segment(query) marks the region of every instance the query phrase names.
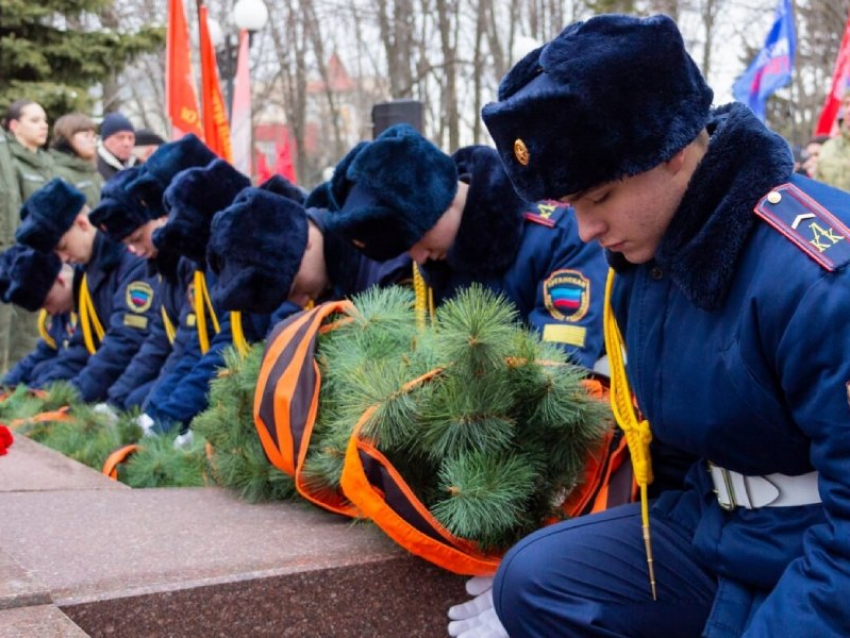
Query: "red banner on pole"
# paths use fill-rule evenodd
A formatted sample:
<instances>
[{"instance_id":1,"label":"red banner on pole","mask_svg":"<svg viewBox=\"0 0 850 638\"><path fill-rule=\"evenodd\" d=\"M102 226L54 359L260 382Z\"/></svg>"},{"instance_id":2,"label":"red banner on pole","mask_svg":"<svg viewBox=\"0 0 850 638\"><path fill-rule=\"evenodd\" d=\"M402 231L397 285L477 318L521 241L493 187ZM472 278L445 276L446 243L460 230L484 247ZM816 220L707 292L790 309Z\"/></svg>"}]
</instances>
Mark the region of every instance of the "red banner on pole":
<instances>
[{"instance_id":1,"label":"red banner on pole","mask_svg":"<svg viewBox=\"0 0 850 638\"><path fill-rule=\"evenodd\" d=\"M228 162L232 162L232 153L229 124L219 81L217 63L208 24L208 8L202 4L199 8L199 41L201 65L201 78L204 139L208 147L220 157Z\"/></svg>"},{"instance_id":2,"label":"red banner on pole","mask_svg":"<svg viewBox=\"0 0 850 638\"><path fill-rule=\"evenodd\" d=\"M827 96L815 131L815 135L833 135L837 133L837 119L843 94L850 86L850 14L848 16L833 75L831 89Z\"/></svg>"},{"instance_id":3,"label":"red banner on pole","mask_svg":"<svg viewBox=\"0 0 850 638\"><path fill-rule=\"evenodd\" d=\"M189 33L182 0L169 0L169 11L167 29L166 62L166 99L167 113L172 125L172 139L176 140L188 133L193 133L203 140L204 134L202 129L196 91L193 82L191 70Z\"/></svg>"}]
</instances>

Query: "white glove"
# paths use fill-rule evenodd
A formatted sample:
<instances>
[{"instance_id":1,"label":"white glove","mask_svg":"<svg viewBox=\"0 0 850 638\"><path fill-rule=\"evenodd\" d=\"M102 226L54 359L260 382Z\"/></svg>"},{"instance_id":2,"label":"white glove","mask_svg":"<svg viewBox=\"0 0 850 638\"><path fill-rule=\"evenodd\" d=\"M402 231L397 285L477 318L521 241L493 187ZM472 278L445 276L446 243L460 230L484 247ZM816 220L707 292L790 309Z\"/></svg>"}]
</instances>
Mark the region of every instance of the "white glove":
<instances>
[{"instance_id":1,"label":"white glove","mask_svg":"<svg viewBox=\"0 0 850 638\"><path fill-rule=\"evenodd\" d=\"M493 604L492 589L493 579L489 577L474 577L466 583L466 591L474 598L468 602L453 606L449 610L448 614L450 621L448 627L449 635L456 638L508 638L508 634L497 617Z\"/></svg>"},{"instance_id":2,"label":"white glove","mask_svg":"<svg viewBox=\"0 0 850 638\"><path fill-rule=\"evenodd\" d=\"M187 449L191 446L193 439L193 434L192 430L187 430L185 433L178 435L175 439L173 443L173 449Z\"/></svg>"},{"instance_id":3,"label":"white glove","mask_svg":"<svg viewBox=\"0 0 850 638\"><path fill-rule=\"evenodd\" d=\"M97 414L105 416L110 424L114 425L118 420L118 415L112 407L106 403L99 403L94 406L93 411Z\"/></svg>"},{"instance_id":4,"label":"white glove","mask_svg":"<svg viewBox=\"0 0 850 638\"><path fill-rule=\"evenodd\" d=\"M135 423L143 430L143 437L157 436L157 434L154 429L154 421L148 414L144 413L135 418Z\"/></svg>"}]
</instances>

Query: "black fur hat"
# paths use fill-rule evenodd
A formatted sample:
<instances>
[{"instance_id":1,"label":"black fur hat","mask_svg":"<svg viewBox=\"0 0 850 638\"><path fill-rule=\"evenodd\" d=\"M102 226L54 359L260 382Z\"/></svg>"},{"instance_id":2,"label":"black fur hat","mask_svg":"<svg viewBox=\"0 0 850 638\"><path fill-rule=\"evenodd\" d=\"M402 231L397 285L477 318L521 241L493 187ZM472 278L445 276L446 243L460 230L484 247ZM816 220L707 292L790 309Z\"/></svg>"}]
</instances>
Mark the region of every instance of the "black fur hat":
<instances>
[{"instance_id":1,"label":"black fur hat","mask_svg":"<svg viewBox=\"0 0 850 638\"><path fill-rule=\"evenodd\" d=\"M306 198L305 192L286 178L278 174L272 176L260 185L259 188L292 200L302 205Z\"/></svg>"},{"instance_id":2,"label":"black fur hat","mask_svg":"<svg viewBox=\"0 0 850 638\"><path fill-rule=\"evenodd\" d=\"M338 165L331 181L331 196L339 211L329 220L329 229L352 241L367 257L381 261L395 257L407 251L431 229L450 206L458 190L458 172L452 159L426 139L410 125L400 124L389 128L372 142L364 142L355 147Z\"/></svg>"},{"instance_id":3,"label":"black fur hat","mask_svg":"<svg viewBox=\"0 0 850 638\"><path fill-rule=\"evenodd\" d=\"M203 168L191 168L178 174L164 193L163 200L169 213L168 223L153 232L152 241L158 250L183 255L203 267L210 234L210 225L214 215L231 204L239 192L250 185L248 178L223 160L216 160Z\"/></svg>"},{"instance_id":4,"label":"black fur hat","mask_svg":"<svg viewBox=\"0 0 850 638\"><path fill-rule=\"evenodd\" d=\"M100 230L108 235L113 241L120 242L141 226L158 216L137 198L126 190L125 186L137 177L141 169L140 167L132 167L120 171L101 188L101 199L89 216L90 221Z\"/></svg>"},{"instance_id":5,"label":"black fur hat","mask_svg":"<svg viewBox=\"0 0 850 638\"><path fill-rule=\"evenodd\" d=\"M211 293L215 304L225 309L259 313L270 313L286 300L306 249L308 234L308 220L303 206L296 201L253 186L244 190L229 207L215 215L212 224L208 253L209 266L218 274L218 280Z\"/></svg>"},{"instance_id":6,"label":"black fur hat","mask_svg":"<svg viewBox=\"0 0 850 638\"><path fill-rule=\"evenodd\" d=\"M558 37L521 60L501 82L498 102L486 105L481 113L514 186L526 200L558 199L613 180L647 171L668 160L696 138L707 122L713 95L687 51L675 22L663 15L642 18L620 15L602 15L566 27Z\"/></svg>"},{"instance_id":7,"label":"black fur hat","mask_svg":"<svg viewBox=\"0 0 850 638\"><path fill-rule=\"evenodd\" d=\"M85 196L79 191L60 178L54 178L31 196L23 205L21 209L22 222L16 232L16 238L20 243L45 253L50 253L54 251L62 236L69 230L86 203Z\"/></svg>"},{"instance_id":8,"label":"black fur hat","mask_svg":"<svg viewBox=\"0 0 850 638\"><path fill-rule=\"evenodd\" d=\"M45 253L17 244L0 254L0 297L4 303L12 303L32 312L42 307L62 267L62 262L53 252Z\"/></svg>"},{"instance_id":9,"label":"black fur hat","mask_svg":"<svg viewBox=\"0 0 850 638\"><path fill-rule=\"evenodd\" d=\"M189 134L176 141L163 144L145 161L136 177L126 185L127 191L142 201L157 217L165 215L166 211L163 201L163 194L177 174L184 170L195 167L204 167L216 159L216 155L195 134Z\"/></svg>"}]
</instances>

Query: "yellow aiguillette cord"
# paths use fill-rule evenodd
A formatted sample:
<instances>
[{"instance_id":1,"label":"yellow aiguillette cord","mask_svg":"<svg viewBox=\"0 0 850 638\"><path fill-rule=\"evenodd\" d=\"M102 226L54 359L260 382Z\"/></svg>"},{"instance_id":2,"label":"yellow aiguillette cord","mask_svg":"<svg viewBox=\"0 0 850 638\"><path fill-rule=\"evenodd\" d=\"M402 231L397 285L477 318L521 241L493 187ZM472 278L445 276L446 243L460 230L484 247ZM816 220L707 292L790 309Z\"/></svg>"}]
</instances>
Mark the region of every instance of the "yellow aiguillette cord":
<instances>
[{"instance_id":1,"label":"yellow aiguillette cord","mask_svg":"<svg viewBox=\"0 0 850 638\"><path fill-rule=\"evenodd\" d=\"M249 345L244 335L242 324L242 317L240 311L231 311L230 313L232 337L234 346L243 359L246 357L249 349Z\"/></svg>"},{"instance_id":2,"label":"yellow aiguillette cord","mask_svg":"<svg viewBox=\"0 0 850 638\"><path fill-rule=\"evenodd\" d=\"M53 350L57 350L56 342L49 333L47 327L47 323L49 315L45 309L41 309L38 318L38 332L44 342Z\"/></svg>"},{"instance_id":3,"label":"yellow aiguillette cord","mask_svg":"<svg viewBox=\"0 0 850 638\"><path fill-rule=\"evenodd\" d=\"M97 350L97 346L94 341L95 334L99 345L102 340L105 332L97 316L96 312L87 283L87 274L84 274L80 288L80 322L82 327L85 346L90 354L94 354Z\"/></svg>"},{"instance_id":4,"label":"yellow aiguillette cord","mask_svg":"<svg viewBox=\"0 0 850 638\"><path fill-rule=\"evenodd\" d=\"M631 457L635 479L640 489L642 526L651 590L653 600L657 600L656 587L651 542L648 497L647 489L653 478L649 446L652 438L649 421L643 419L639 420L635 411L631 392L625 370L623 340L611 306L614 277L614 270L609 270L605 291L604 320L604 334L606 349L610 364L611 376L610 401L616 422L624 432Z\"/></svg>"},{"instance_id":5,"label":"yellow aiguillette cord","mask_svg":"<svg viewBox=\"0 0 850 638\"><path fill-rule=\"evenodd\" d=\"M160 308L164 326L169 343L173 345L174 341L176 337L176 330L174 326L167 313L165 306L161 304Z\"/></svg>"},{"instance_id":6,"label":"yellow aiguillette cord","mask_svg":"<svg viewBox=\"0 0 850 638\"><path fill-rule=\"evenodd\" d=\"M414 308L417 326L423 330L429 318L433 321L435 314L433 294L433 289L427 285L418 265L413 263L413 284L415 296Z\"/></svg>"},{"instance_id":7,"label":"yellow aiguillette cord","mask_svg":"<svg viewBox=\"0 0 850 638\"><path fill-rule=\"evenodd\" d=\"M194 274L195 293L194 298L194 305L201 350L204 354L209 350L210 342L206 321L207 317L206 311L207 309L213 325L214 333L218 334L220 328L218 320L214 310L212 304L206 284L205 274L197 269Z\"/></svg>"}]
</instances>

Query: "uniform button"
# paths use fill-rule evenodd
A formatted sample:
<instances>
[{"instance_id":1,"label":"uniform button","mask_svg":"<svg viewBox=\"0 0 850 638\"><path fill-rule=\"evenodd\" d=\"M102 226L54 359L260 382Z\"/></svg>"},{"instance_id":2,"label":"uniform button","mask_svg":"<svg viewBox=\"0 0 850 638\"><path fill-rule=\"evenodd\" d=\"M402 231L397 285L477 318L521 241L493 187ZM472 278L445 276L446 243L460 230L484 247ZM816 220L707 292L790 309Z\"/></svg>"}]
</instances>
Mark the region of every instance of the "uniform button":
<instances>
[{"instance_id":1,"label":"uniform button","mask_svg":"<svg viewBox=\"0 0 850 638\"><path fill-rule=\"evenodd\" d=\"M650 274L651 278L657 281L663 279L663 270L660 266L655 266L650 270Z\"/></svg>"},{"instance_id":2,"label":"uniform button","mask_svg":"<svg viewBox=\"0 0 850 638\"><path fill-rule=\"evenodd\" d=\"M768 202L772 204L777 204L782 201L782 196L779 192L775 191L771 191L767 197Z\"/></svg>"}]
</instances>

